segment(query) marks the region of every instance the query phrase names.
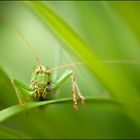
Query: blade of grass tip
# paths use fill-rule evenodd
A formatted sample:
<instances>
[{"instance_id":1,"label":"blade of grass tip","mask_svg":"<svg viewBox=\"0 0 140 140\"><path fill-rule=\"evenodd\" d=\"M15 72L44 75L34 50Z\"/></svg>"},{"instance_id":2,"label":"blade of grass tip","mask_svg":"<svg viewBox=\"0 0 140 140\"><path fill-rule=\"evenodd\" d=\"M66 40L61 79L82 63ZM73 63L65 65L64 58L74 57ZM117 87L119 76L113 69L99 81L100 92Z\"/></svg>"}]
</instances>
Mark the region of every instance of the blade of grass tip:
<instances>
[{"instance_id":1,"label":"blade of grass tip","mask_svg":"<svg viewBox=\"0 0 140 140\"><path fill-rule=\"evenodd\" d=\"M130 94L129 93L133 94L138 96L137 91L131 86L125 83L128 83L126 82L121 82L121 80L110 70L102 63L97 58L95 54L91 51L86 43L73 31L71 27L67 24L56 14L45 4L41 3L43 2L38 2L30 1L32 2L28 2L27 5L30 5L43 21L45 24L45 25L49 26L61 41L63 40L76 55L80 57L83 61L87 62L86 64L104 85L109 89L112 96L121 98L122 100L128 98L132 98Z\"/></svg>"},{"instance_id":2,"label":"blade of grass tip","mask_svg":"<svg viewBox=\"0 0 140 140\"><path fill-rule=\"evenodd\" d=\"M40 106L59 103L64 103L73 102L72 98L65 98L63 99L51 100L47 101L37 102L33 102L25 104L25 106L23 107L19 105L15 105L7 108L0 111L0 122L6 121L8 119L13 116L17 114L25 111L31 109L36 108ZM118 108L119 109L123 108L122 104L119 102L113 99L105 98L99 98L87 97L86 99L85 97L86 105L89 101L90 102L92 103L97 105L95 106L100 106L103 108L105 107L105 105L109 106L113 106ZM102 105L100 104L104 104L104 107L103 105L101 106Z\"/></svg>"}]
</instances>

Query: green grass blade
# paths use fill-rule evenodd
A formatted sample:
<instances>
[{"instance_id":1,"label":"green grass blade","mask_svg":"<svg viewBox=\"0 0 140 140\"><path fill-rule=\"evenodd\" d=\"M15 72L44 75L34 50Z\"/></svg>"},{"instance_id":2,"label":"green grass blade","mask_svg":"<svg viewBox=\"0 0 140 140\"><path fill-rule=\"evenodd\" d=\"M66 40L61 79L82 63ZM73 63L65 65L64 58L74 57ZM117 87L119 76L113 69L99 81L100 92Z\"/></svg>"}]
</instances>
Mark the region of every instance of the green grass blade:
<instances>
[{"instance_id":1,"label":"green grass blade","mask_svg":"<svg viewBox=\"0 0 140 140\"><path fill-rule=\"evenodd\" d=\"M46 105L59 103L60 104L67 103L71 102L71 104L73 104L72 101L73 102L72 98L66 98L62 99L59 99L46 101L40 102L33 102L25 104L24 108L19 105L12 106L7 108L0 111L0 122L2 122L13 116L17 114L25 111L31 109L36 108L40 106ZM105 109L106 108L110 108L108 109L112 108L115 109L115 108L119 109L123 109L123 107L120 103L115 100L106 98L94 98L90 97L85 99L86 104L85 107L89 104L87 103L92 103L93 107L101 108Z\"/></svg>"}]
</instances>

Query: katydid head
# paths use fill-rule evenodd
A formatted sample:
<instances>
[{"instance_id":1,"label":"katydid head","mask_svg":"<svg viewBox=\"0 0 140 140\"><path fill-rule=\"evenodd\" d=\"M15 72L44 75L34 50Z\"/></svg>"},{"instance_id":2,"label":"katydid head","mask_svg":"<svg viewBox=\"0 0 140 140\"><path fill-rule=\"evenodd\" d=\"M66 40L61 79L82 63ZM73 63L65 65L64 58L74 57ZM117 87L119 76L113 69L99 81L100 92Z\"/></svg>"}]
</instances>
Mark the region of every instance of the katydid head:
<instances>
[{"instance_id":1,"label":"katydid head","mask_svg":"<svg viewBox=\"0 0 140 140\"><path fill-rule=\"evenodd\" d=\"M49 85L51 82L51 76L49 70L48 72L49 68L42 65L40 65L38 66L35 68L34 67L33 73L32 82L43 84Z\"/></svg>"}]
</instances>

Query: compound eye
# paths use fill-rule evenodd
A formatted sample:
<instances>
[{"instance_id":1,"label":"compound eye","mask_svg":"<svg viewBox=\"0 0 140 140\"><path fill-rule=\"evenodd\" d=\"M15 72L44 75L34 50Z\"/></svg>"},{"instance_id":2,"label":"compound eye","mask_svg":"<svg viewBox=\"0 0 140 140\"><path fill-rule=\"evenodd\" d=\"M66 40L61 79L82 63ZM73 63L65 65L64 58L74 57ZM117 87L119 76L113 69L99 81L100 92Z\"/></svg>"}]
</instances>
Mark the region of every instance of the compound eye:
<instances>
[{"instance_id":1,"label":"compound eye","mask_svg":"<svg viewBox=\"0 0 140 140\"><path fill-rule=\"evenodd\" d=\"M39 74L40 70L38 68L35 72L35 74Z\"/></svg>"},{"instance_id":2,"label":"compound eye","mask_svg":"<svg viewBox=\"0 0 140 140\"><path fill-rule=\"evenodd\" d=\"M50 85L51 82L49 82L51 81L47 82L47 85Z\"/></svg>"}]
</instances>

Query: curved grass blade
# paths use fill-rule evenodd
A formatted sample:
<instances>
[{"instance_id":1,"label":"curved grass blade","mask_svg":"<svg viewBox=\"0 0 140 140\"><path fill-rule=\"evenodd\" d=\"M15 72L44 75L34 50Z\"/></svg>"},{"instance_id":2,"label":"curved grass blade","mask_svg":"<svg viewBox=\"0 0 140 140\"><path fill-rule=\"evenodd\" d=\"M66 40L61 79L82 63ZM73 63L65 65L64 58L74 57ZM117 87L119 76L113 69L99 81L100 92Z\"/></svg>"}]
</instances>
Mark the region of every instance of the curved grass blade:
<instances>
[{"instance_id":1,"label":"curved grass blade","mask_svg":"<svg viewBox=\"0 0 140 140\"><path fill-rule=\"evenodd\" d=\"M66 103L73 102L72 98L65 98L63 99L50 100L46 101L38 102L33 102L25 104L25 106L23 107L19 105L15 105L7 108L0 111L0 122L6 121L8 119L13 116L17 114L25 111L31 109L36 108L40 106L59 103L63 104L61 103ZM114 108L116 107L118 109L123 109L123 107L120 103L113 99L103 98L99 98L87 97L89 98L85 98L85 100L86 104L91 103L93 104L93 107L99 107L104 109L105 108Z\"/></svg>"}]
</instances>

